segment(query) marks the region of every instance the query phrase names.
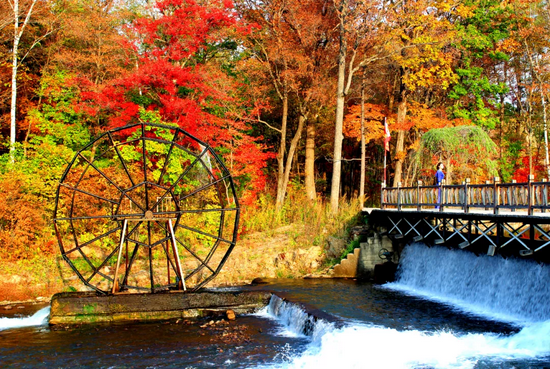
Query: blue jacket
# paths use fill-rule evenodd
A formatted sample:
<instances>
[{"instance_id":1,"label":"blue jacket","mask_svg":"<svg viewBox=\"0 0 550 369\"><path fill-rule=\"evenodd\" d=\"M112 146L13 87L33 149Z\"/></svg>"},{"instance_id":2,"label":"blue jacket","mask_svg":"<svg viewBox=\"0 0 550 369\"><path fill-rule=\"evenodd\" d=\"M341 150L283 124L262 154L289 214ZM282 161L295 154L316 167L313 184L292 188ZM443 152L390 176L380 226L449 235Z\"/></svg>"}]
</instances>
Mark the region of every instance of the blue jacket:
<instances>
[{"instance_id":1,"label":"blue jacket","mask_svg":"<svg viewBox=\"0 0 550 369\"><path fill-rule=\"evenodd\" d=\"M442 181L445 177L445 175L442 170L437 170L436 174L435 175L436 181L436 185L440 185Z\"/></svg>"}]
</instances>

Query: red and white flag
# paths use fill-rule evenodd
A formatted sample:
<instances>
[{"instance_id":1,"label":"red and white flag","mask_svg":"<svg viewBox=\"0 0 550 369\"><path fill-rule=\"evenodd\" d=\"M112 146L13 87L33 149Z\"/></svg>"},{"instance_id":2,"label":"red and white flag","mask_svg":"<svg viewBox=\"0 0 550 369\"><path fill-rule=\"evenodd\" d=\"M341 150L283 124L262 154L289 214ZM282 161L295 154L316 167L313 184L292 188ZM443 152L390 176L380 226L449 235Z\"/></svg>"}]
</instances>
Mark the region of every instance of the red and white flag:
<instances>
[{"instance_id":1,"label":"red and white flag","mask_svg":"<svg viewBox=\"0 0 550 369\"><path fill-rule=\"evenodd\" d=\"M385 151L389 151L389 144L391 137L390 131L387 122L386 117L384 117L384 143Z\"/></svg>"}]
</instances>

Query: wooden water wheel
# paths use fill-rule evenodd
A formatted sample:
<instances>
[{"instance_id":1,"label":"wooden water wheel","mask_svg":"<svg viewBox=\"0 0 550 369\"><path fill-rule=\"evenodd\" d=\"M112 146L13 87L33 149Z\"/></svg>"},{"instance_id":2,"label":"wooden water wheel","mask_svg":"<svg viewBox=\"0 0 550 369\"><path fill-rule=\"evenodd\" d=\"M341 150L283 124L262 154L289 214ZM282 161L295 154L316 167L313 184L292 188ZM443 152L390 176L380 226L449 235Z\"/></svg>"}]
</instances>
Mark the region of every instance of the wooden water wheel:
<instances>
[{"instance_id":1,"label":"wooden water wheel","mask_svg":"<svg viewBox=\"0 0 550 369\"><path fill-rule=\"evenodd\" d=\"M54 224L62 256L84 284L101 293L138 292L158 292L172 289L195 290L203 286L218 274L235 245L239 219L239 207L232 177L222 161L210 146L178 127L149 123L138 123L111 130L98 137L77 153L64 172L57 190L54 215Z\"/></svg>"}]
</instances>

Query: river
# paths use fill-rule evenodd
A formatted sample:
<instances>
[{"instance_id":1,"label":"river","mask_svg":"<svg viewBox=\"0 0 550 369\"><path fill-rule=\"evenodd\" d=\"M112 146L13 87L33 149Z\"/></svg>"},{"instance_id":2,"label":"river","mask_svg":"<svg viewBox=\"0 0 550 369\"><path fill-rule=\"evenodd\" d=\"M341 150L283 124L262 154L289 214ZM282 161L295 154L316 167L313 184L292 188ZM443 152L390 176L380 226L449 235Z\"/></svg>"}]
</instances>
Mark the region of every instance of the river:
<instances>
[{"instance_id":1,"label":"river","mask_svg":"<svg viewBox=\"0 0 550 369\"><path fill-rule=\"evenodd\" d=\"M24 309L6 311L0 319L0 367L29 368L368 368L550 368L550 266L522 260L475 255L466 251L427 246L417 243L406 247L401 259L397 282L379 286L364 282L325 279L283 280L273 284L240 288L269 290L276 293L269 306L255 314L241 317L228 324L188 324L184 321L138 324L101 325L69 330L54 331L49 329L47 323L49 308L45 307L34 313Z\"/></svg>"}]
</instances>

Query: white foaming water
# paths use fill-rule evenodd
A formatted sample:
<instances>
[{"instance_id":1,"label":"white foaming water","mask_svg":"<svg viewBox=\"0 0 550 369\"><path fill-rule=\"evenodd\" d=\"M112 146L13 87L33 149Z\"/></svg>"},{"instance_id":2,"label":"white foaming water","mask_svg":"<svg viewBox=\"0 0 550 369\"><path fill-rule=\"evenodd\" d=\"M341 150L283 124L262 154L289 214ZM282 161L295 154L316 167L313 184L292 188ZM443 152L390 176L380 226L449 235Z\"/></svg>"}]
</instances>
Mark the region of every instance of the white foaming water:
<instances>
[{"instance_id":1,"label":"white foaming water","mask_svg":"<svg viewBox=\"0 0 550 369\"><path fill-rule=\"evenodd\" d=\"M507 259L497 256L479 256L463 250L451 250L441 247L428 247L422 243L415 243L406 247L402 253L396 282L385 285L385 287L443 302L449 303L467 312L498 320L523 324L550 320L550 266L520 259Z\"/></svg>"},{"instance_id":2,"label":"white foaming water","mask_svg":"<svg viewBox=\"0 0 550 369\"><path fill-rule=\"evenodd\" d=\"M0 331L5 329L25 327L32 326L38 326L47 324L50 312L50 308L49 306L40 310L33 315L29 317L19 318L0 318Z\"/></svg>"},{"instance_id":3,"label":"white foaming water","mask_svg":"<svg viewBox=\"0 0 550 369\"><path fill-rule=\"evenodd\" d=\"M313 316L309 314L299 306L290 302L284 300L273 294L267 306L254 315L277 320L281 325L281 330L276 333L279 335L289 337L303 337L310 336L315 340L323 336L327 331L331 331L335 328L333 324L321 319L317 319Z\"/></svg>"},{"instance_id":4,"label":"white foaming water","mask_svg":"<svg viewBox=\"0 0 550 369\"><path fill-rule=\"evenodd\" d=\"M503 362L510 360L535 360L550 354L550 324L546 322L523 330L515 335L501 336L494 334L475 334L457 335L450 332L441 332L399 331L382 327L354 325L326 332L320 339L311 343L305 352L285 363L273 365L282 368L423 368L474 368L481 360L486 364L502 367Z\"/></svg>"},{"instance_id":5,"label":"white foaming water","mask_svg":"<svg viewBox=\"0 0 550 369\"><path fill-rule=\"evenodd\" d=\"M402 331L373 325L352 323L342 329L321 320L314 321L302 308L274 297L262 314L278 319L287 331L302 335L307 321L314 324L311 336L311 342L304 353L291 357L283 363L273 364L268 367L289 368L434 368L473 368L480 365L491 368L516 367L517 362L523 362L525 368L541 359L545 363L550 362L549 267L520 260L507 260L497 257L479 257L463 251L454 251L443 248L429 248L422 244L416 244L407 247L401 258L399 281L385 286L390 288L451 304L457 304L461 309L493 318L522 324L523 328L517 333L508 335L471 333L461 334L450 331L425 332L416 330Z\"/></svg>"}]
</instances>

